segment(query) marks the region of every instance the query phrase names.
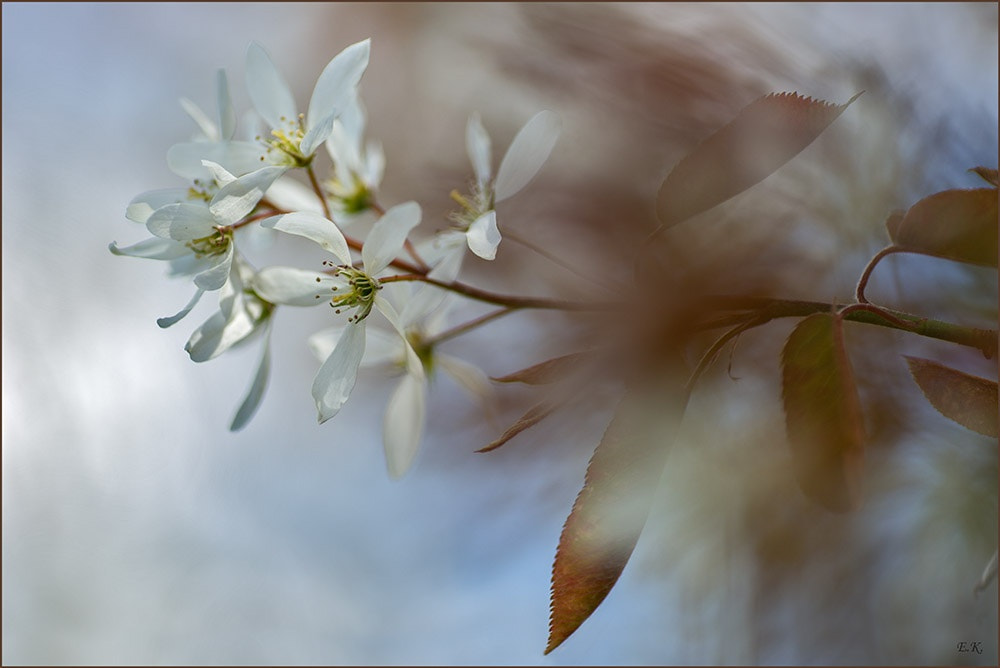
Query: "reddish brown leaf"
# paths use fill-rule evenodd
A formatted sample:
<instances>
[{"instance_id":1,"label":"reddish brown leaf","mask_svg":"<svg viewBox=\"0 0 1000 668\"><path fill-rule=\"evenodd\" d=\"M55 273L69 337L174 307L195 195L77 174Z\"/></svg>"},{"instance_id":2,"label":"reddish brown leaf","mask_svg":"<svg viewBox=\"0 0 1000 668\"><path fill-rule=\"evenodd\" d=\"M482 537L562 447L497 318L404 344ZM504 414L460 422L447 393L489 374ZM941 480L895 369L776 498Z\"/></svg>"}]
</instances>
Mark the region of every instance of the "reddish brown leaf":
<instances>
[{"instance_id":1,"label":"reddish brown leaf","mask_svg":"<svg viewBox=\"0 0 1000 668\"><path fill-rule=\"evenodd\" d=\"M533 385L539 385L553 383L563 378L579 365L580 361L586 357L587 353L575 353L548 360L505 376L493 378L492 380L505 383L518 382Z\"/></svg>"},{"instance_id":2,"label":"reddish brown leaf","mask_svg":"<svg viewBox=\"0 0 1000 668\"><path fill-rule=\"evenodd\" d=\"M735 119L708 137L673 168L660 188L657 203L657 213L661 222L669 227L707 210L740 193L764 179L800 152L819 136L861 93L856 95L843 105L837 105L800 96L796 93L769 94L753 102L743 109Z\"/></svg>"},{"instance_id":3,"label":"reddish brown leaf","mask_svg":"<svg viewBox=\"0 0 1000 668\"><path fill-rule=\"evenodd\" d=\"M984 435L994 437L998 437L998 386L996 382L968 374L927 359L905 356L908 363L911 373L927 399L942 415L963 426Z\"/></svg>"},{"instance_id":4,"label":"reddish brown leaf","mask_svg":"<svg viewBox=\"0 0 1000 668\"><path fill-rule=\"evenodd\" d=\"M532 407L520 418L513 424L497 439L492 442L488 445L476 451L478 453L484 453L497 449L523 431L537 424L553 412L557 407L557 405L549 402L543 402Z\"/></svg>"},{"instance_id":5,"label":"reddish brown leaf","mask_svg":"<svg viewBox=\"0 0 1000 668\"><path fill-rule=\"evenodd\" d=\"M993 186L998 188L998 181L1000 181L1000 175L996 168L989 168L981 166L968 170L975 173Z\"/></svg>"},{"instance_id":6,"label":"reddish brown leaf","mask_svg":"<svg viewBox=\"0 0 1000 668\"><path fill-rule=\"evenodd\" d=\"M556 648L588 618L606 597L619 577L634 549L645 522L663 469L666 456L686 403L679 382L652 394L627 393L589 463L584 485L563 528L553 567L550 631L546 654Z\"/></svg>"},{"instance_id":7,"label":"reddish brown leaf","mask_svg":"<svg viewBox=\"0 0 1000 668\"><path fill-rule=\"evenodd\" d=\"M792 332L782 352L783 394L787 430L792 452L793 463L798 481L806 496L832 511L845 512L860 506L864 435L862 413L851 366L843 345L840 319L831 314L819 313L803 319Z\"/></svg>"},{"instance_id":8,"label":"reddish brown leaf","mask_svg":"<svg viewBox=\"0 0 1000 668\"><path fill-rule=\"evenodd\" d=\"M889 229L890 237L895 245L908 251L974 264L996 267L998 259L998 192L994 187L966 190L946 190L922 199L909 209L895 229Z\"/></svg>"}]
</instances>

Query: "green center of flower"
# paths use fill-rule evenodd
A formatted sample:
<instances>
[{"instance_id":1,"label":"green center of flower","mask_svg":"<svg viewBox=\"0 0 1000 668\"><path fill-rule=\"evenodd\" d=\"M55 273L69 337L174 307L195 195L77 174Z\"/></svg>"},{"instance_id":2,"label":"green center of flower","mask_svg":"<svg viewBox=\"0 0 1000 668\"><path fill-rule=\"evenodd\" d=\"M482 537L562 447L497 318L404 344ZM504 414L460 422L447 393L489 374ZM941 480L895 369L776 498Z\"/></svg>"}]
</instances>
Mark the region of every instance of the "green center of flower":
<instances>
[{"instance_id":1,"label":"green center of flower","mask_svg":"<svg viewBox=\"0 0 1000 668\"><path fill-rule=\"evenodd\" d=\"M370 208L373 200L373 191L351 170L349 183L345 183L336 177L329 178L324 184L338 209L349 214L355 214L363 212Z\"/></svg>"},{"instance_id":2,"label":"green center of flower","mask_svg":"<svg viewBox=\"0 0 1000 668\"><path fill-rule=\"evenodd\" d=\"M232 229L216 228L215 232L205 237L186 242L186 246L192 250L198 257L207 257L221 255L226 251L232 238Z\"/></svg>"},{"instance_id":3,"label":"green center of flower","mask_svg":"<svg viewBox=\"0 0 1000 668\"><path fill-rule=\"evenodd\" d=\"M434 350L433 343L426 339L422 332L416 331L407 331L407 340L416 354L428 376L432 375L434 359Z\"/></svg>"},{"instance_id":4,"label":"green center of flower","mask_svg":"<svg viewBox=\"0 0 1000 668\"><path fill-rule=\"evenodd\" d=\"M256 137L267 146L267 154L271 164L293 167L308 167L312 161L313 155L305 156L301 149L301 143L305 135L304 124L304 115L300 114L296 119L288 119L282 116L280 120L284 125L284 127L272 129L270 138L266 139ZM261 160L266 159L262 155Z\"/></svg>"},{"instance_id":5,"label":"green center of flower","mask_svg":"<svg viewBox=\"0 0 1000 668\"><path fill-rule=\"evenodd\" d=\"M359 322L369 315L374 304L376 293L381 287L377 279L356 268L349 266L340 266L336 268L335 276L343 277L346 281L346 286L336 285L332 287L333 294L330 304L338 315L344 308L356 308L355 312L347 321L352 322ZM332 262L323 262L328 266L332 266Z\"/></svg>"}]
</instances>

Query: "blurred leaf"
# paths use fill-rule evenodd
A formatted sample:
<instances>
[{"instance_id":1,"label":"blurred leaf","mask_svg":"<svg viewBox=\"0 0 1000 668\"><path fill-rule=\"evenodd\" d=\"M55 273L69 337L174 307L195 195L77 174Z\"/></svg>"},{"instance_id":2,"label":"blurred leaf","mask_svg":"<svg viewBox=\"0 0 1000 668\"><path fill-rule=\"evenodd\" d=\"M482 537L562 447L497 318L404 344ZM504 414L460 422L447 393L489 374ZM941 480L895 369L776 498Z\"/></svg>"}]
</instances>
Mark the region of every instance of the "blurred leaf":
<instances>
[{"instance_id":1,"label":"blurred leaf","mask_svg":"<svg viewBox=\"0 0 1000 668\"><path fill-rule=\"evenodd\" d=\"M548 402L542 402L532 407L520 418L512 425L498 438L485 447L478 450L475 452L484 453L497 449L523 431L533 426L541 421L555 410L558 405Z\"/></svg>"},{"instance_id":2,"label":"blurred leaf","mask_svg":"<svg viewBox=\"0 0 1000 668\"><path fill-rule=\"evenodd\" d=\"M889 229L890 237L895 245L908 251L969 263L996 267L998 258L998 193L994 187L968 190L947 190L929 196L919 201L907 211L903 218L894 229Z\"/></svg>"},{"instance_id":3,"label":"blurred leaf","mask_svg":"<svg viewBox=\"0 0 1000 668\"><path fill-rule=\"evenodd\" d=\"M911 373L927 399L933 407L946 417L967 428L987 436L998 437L998 387L996 382L968 374L927 359L905 356L909 365Z\"/></svg>"},{"instance_id":4,"label":"blurred leaf","mask_svg":"<svg viewBox=\"0 0 1000 668\"><path fill-rule=\"evenodd\" d=\"M860 404L849 359L844 348L840 319L831 314L819 313L803 319L789 336L782 353L783 383L783 398L788 436L792 449L793 463L799 483L806 495L831 511L844 512L855 509L860 505L863 457L864 431Z\"/></svg>"},{"instance_id":5,"label":"blurred leaf","mask_svg":"<svg viewBox=\"0 0 1000 668\"><path fill-rule=\"evenodd\" d=\"M561 379L578 366L581 360L585 358L588 353L574 353L548 360L505 376L492 378L493 381L506 383L517 382L533 385L549 384Z\"/></svg>"},{"instance_id":6,"label":"blurred leaf","mask_svg":"<svg viewBox=\"0 0 1000 668\"><path fill-rule=\"evenodd\" d=\"M998 187L998 180L1000 180L1000 176L996 168L989 168L980 166L970 169L969 171L976 173L987 182L996 187Z\"/></svg>"},{"instance_id":7,"label":"blurred leaf","mask_svg":"<svg viewBox=\"0 0 1000 668\"><path fill-rule=\"evenodd\" d=\"M974 588L974 592L977 593L986 589L992 581L996 578L997 572L998 552L996 551L985 567L980 579Z\"/></svg>"},{"instance_id":8,"label":"blurred leaf","mask_svg":"<svg viewBox=\"0 0 1000 668\"><path fill-rule=\"evenodd\" d=\"M708 137L673 168L660 188L657 203L657 213L662 224L669 227L707 210L740 193L767 177L813 142L861 93L856 95L843 105L837 105L800 96L796 93L769 94L753 102L743 109L735 119Z\"/></svg>"},{"instance_id":9,"label":"blurred leaf","mask_svg":"<svg viewBox=\"0 0 1000 668\"><path fill-rule=\"evenodd\" d=\"M899 228L905 216L906 212L907 211L898 209L892 211L888 217L885 223L890 239L895 239L898 233Z\"/></svg>"},{"instance_id":10,"label":"blurred leaf","mask_svg":"<svg viewBox=\"0 0 1000 668\"><path fill-rule=\"evenodd\" d=\"M563 528L553 567L550 631L546 654L560 645L593 613L614 586L634 549L644 525L663 470L666 457L686 405L686 394L675 378L650 393L629 392L623 399L589 463L584 485Z\"/></svg>"}]
</instances>

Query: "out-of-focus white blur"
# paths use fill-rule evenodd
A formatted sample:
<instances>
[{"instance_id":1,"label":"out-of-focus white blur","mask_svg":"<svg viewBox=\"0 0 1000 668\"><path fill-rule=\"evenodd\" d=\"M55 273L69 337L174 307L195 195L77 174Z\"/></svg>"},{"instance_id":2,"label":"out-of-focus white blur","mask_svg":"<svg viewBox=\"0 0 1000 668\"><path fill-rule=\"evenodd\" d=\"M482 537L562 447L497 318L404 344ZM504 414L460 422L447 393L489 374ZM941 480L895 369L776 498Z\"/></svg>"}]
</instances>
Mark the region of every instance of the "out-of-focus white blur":
<instances>
[{"instance_id":1,"label":"out-of-focus white blur","mask_svg":"<svg viewBox=\"0 0 1000 668\"><path fill-rule=\"evenodd\" d=\"M646 534L612 595L566 644L545 658L549 574L558 534L610 412L606 395L596 390L585 417L541 426L489 455L474 455L528 404L507 388L491 419L447 379L434 386L427 435L412 472L396 483L385 472L379 428L391 381L365 374L341 416L318 427L309 388L316 365L304 336L327 325L327 311L282 313L273 335L274 370L264 406L246 430L234 435L226 430L259 355L254 346L196 366L181 349L189 334L215 307L211 297L174 329L160 330L154 320L181 309L192 288L165 278L160 263L111 256L106 245L139 241L145 230L124 218L125 204L141 191L181 185L165 166L165 150L196 131L176 101L185 96L212 110L215 69L227 68L237 109L247 109L242 60L251 39L265 44L303 102L324 63L347 44L372 36L372 61L362 84L372 135L384 142L388 163L382 200L391 204L415 198L425 206L425 235L444 225L448 193L470 177L463 141L468 113L481 111L498 157L521 123L544 107L563 116L564 134L537 181L502 214L500 224L608 275L628 276L629 266L605 266L648 234L652 202L669 165L752 98L773 90L793 90L841 103L862 87L868 91L830 131L852 147L830 140L806 151L773 190L791 202L807 193L843 214L829 235L820 221L800 245L802 266L817 267L790 297L846 299L865 260L880 246L883 214L942 188L977 186L963 170L997 160L997 10L995 4L764 5L442 4L3 4L3 663L256 663L329 664L996 663L997 585L975 598L971 588L996 545L996 452L993 446L923 409L900 374L885 377L914 405L905 435L871 454L879 486L860 515L834 519L806 507L778 458L738 449L739 441L782 443L780 408L772 376L733 383L720 374L693 398L690 419ZM495 376L559 353L556 317L517 314L449 347ZM496 267L473 267L472 282L540 295L573 295L574 279L506 240ZM969 304L942 303L939 308L989 313L996 274L941 270L927 284L968 285ZM607 201L578 232L564 218L578 192ZM773 369L782 338L755 332L745 346ZM887 266L871 290L906 299ZM965 356L965 369L989 376L990 365ZM884 336L913 355L924 343ZM960 642L981 642L984 654L957 651ZM841 172L823 171L827 155L840 160Z\"/></svg>"}]
</instances>

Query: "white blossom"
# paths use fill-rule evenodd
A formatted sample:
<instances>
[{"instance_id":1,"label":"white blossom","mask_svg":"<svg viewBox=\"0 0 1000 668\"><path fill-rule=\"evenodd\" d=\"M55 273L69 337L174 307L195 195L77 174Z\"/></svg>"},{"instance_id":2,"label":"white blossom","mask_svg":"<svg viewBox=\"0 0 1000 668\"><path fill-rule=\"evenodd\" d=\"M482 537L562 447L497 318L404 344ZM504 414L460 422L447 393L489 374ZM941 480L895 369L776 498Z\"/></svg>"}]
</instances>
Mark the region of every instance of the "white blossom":
<instances>
[{"instance_id":1,"label":"white blossom","mask_svg":"<svg viewBox=\"0 0 1000 668\"><path fill-rule=\"evenodd\" d=\"M519 192L534 176L548 157L559 135L561 123L557 115L550 111L542 111L531 118L518 132L501 161L495 180L491 176L491 141L477 114L471 116L466 129L466 147L476 177L470 195L464 197L456 191L451 195L463 208L451 217L458 230L464 233L469 250L485 260L494 260L501 237L497 224L495 205Z\"/></svg>"}]
</instances>

